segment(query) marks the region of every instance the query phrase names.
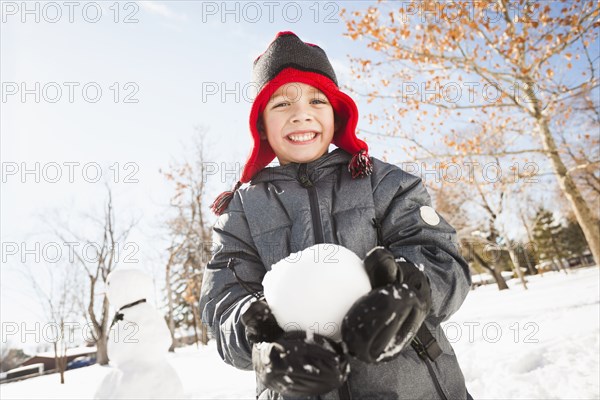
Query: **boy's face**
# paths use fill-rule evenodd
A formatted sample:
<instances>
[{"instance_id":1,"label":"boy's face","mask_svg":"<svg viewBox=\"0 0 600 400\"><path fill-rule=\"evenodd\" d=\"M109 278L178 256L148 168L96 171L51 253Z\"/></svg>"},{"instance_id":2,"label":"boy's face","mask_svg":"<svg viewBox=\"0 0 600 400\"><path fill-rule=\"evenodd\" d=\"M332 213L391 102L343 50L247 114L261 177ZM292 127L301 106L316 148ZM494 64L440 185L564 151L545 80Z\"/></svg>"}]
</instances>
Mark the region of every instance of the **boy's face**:
<instances>
[{"instance_id":1,"label":"boy's face","mask_svg":"<svg viewBox=\"0 0 600 400\"><path fill-rule=\"evenodd\" d=\"M259 123L259 129L262 137L267 139L282 166L291 162L300 163L306 163L317 159L327 152L328 147L333 138L335 127L333 109L326 96L319 90L312 86L303 83L293 82L281 86L271 97L262 115L262 123Z\"/></svg>"}]
</instances>

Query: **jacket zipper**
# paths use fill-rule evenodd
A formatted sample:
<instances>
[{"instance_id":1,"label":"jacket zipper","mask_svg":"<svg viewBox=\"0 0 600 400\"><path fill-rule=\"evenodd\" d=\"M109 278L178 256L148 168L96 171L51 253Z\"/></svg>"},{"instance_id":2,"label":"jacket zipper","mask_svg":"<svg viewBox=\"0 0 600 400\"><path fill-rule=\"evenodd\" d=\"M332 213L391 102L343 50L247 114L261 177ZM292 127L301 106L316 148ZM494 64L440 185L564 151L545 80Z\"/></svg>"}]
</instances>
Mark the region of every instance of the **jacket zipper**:
<instances>
[{"instance_id":1,"label":"jacket zipper","mask_svg":"<svg viewBox=\"0 0 600 400\"><path fill-rule=\"evenodd\" d=\"M320 214L317 191L313 183L310 179L307 172L307 164L300 164L298 172L298 179L302 187L306 188L308 192L311 212L315 244L320 244L324 243L324 237L322 227L322 222Z\"/></svg>"},{"instance_id":2,"label":"jacket zipper","mask_svg":"<svg viewBox=\"0 0 600 400\"><path fill-rule=\"evenodd\" d=\"M443 390L440 383L439 382L431 364L429 360L427 359L426 358L425 362L428 368L430 374L432 378L437 391L440 396L443 400L448 400L448 399Z\"/></svg>"},{"instance_id":3,"label":"jacket zipper","mask_svg":"<svg viewBox=\"0 0 600 400\"><path fill-rule=\"evenodd\" d=\"M318 200L318 194L313 182L310 179L307 172L307 164L300 164L298 172L298 179L302 187L306 188L308 192L315 242L315 244L320 244L324 243L324 238ZM351 400L352 398L347 379L338 390L338 395L341 400ZM318 396L319 400L322 397Z\"/></svg>"},{"instance_id":4,"label":"jacket zipper","mask_svg":"<svg viewBox=\"0 0 600 400\"><path fill-rule=\"evenodd\" d=\"M425 363L428 369L430 375L432 379L437 392L443 400L448 400L448 398L443 390L431 363L427 355L427 351L425 347L417 336L413 340L413 347L419 356Z\"/></svg>"}]
</instances>

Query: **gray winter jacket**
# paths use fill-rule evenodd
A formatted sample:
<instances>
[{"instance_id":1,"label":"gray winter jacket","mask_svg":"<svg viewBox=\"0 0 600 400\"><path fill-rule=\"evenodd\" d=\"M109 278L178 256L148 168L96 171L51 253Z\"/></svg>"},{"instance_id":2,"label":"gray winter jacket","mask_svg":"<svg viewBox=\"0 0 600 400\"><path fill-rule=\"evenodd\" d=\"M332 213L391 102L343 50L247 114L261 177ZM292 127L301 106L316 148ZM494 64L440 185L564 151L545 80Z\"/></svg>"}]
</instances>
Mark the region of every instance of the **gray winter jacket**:
<instances>
[{"instance_id":1,"label":"gray winter jacket","mask_svg":"<svg viewBox=\"0 0 600 400\"><path fill-rule=\"evenodd\" d=\"M459 309L469 291L471 280L467 264L459 254L455 230L432 210L430 198L421 180L397 167L373 158L374 171L370 177L352 179L347 169L350 155L339 148L308 164L289 164L262 170L252 180L249 187L238 190L227 209L218 219L213 229L216 249L203 278L201 305L203 323L211 327L220 355L226 363L243 370L252 370L251 352L240 318L254 298L244 286L262 292L262 279L273 264L292 253L302 250L316 243L333 243L345 246L362 258L376 245L378 236L375 221L379 222L380 237L397 258L404 257L417 265L422 264L431 284L433 305L426 322L444 352L431 365L432 377L426 364L411 346L407 346L398 357L388 362L372 365L352 359L348 383L353 399L440 399L434 383L434 377L448 399L467 399L464 378L453 350L439 325ZM257 379L257 398L284 398L266 389ZM338 399L338 391L319 396L323 400ZM233 268L238 277L226 266L231 258L235 260Z\"/></svg>"}]
</instances>

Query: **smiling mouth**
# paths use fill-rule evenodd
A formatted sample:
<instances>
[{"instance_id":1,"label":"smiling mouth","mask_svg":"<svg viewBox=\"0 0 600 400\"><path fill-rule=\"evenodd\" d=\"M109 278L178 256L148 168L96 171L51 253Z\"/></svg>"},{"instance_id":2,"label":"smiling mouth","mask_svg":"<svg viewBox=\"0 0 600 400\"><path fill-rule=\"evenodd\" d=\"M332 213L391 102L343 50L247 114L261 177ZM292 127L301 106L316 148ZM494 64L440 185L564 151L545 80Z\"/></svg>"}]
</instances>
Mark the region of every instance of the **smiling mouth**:
<instances>
[{"instance_id":1,"label":"smiling mouth","mask_svg":"<svg viewBox=\"0 0 600 400\"><path fill-rule=\"evenodd\" d=\"M297 133L286 136L286 139L294 143L305 143L313 141L318 135L318 132L306 132L304 133Z\"/></svg>"}]
</instances>

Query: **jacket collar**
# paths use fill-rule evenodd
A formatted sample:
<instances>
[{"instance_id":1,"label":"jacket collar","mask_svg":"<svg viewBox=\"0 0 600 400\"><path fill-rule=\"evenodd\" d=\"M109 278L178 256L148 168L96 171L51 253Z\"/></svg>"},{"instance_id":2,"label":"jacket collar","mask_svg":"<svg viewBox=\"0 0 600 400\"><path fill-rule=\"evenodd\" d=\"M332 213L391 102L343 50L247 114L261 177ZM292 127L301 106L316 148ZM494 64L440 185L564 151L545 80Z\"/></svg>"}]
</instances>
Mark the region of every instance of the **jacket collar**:
<instances>
[{"instance_id":1,"label":"jacket collar","mask_svg":"<svg viewBox=\"0 0 600 400\"><path fill-rule=\"evenodd\" d=\"M313 181L317 181L321 178L338 169L340 164L348 164L351 158L350 154L341 148L337 148L331 152L325 154L318 159L306 164L306 171L309 177ZM290 163L282 166L266 167L255 175L249 183L252 185L262 182L268 182L278 180L297 180L299 167L305 164L295 163Z\"/></svg>"}]
</instances>

